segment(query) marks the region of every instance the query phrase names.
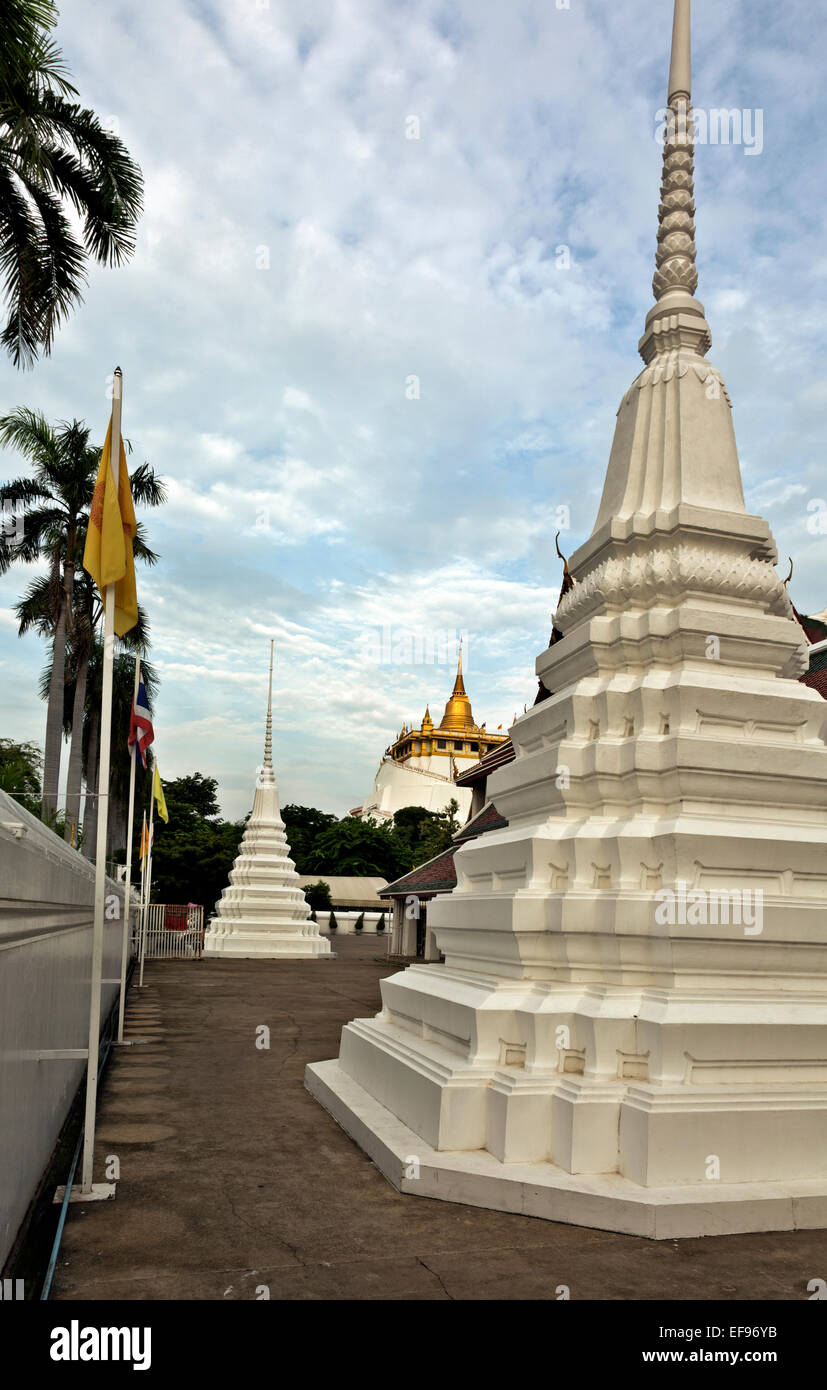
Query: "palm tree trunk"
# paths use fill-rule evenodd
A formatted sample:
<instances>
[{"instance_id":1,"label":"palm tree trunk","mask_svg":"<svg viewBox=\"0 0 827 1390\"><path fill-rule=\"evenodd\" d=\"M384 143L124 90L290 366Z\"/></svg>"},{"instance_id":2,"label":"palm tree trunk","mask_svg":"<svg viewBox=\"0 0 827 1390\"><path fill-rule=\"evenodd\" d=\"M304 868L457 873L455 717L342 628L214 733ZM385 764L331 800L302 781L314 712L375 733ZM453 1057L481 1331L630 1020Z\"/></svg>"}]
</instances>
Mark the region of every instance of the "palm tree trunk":
<instances>
[{"instance_id":1,"label":"palm tree trunk","mask_svg":"<svg viewBox=\"0 0 827 1390\"><path fill-rule=\"evenodd\" d=\"M126 840L127 807L123 799L110 787L110 802L108 826L107 859L114 859L118 851L125 848Z\"/></svg>"},{"instance_id":2,"label":"palm tree trunk","mask_svg":"<svg viewBox=\"0 0 827 1390\"><path fill-rule=\"evenodd\" d=\"M74 582L75 561L66 560L64 567L63 594L54 639L51 676L50 680L44 753L42 806L45 819L53 817L57 810L62 738L63 737L65 664L66 660L67 628L72 609L72 594Z\"/></svg>"},{"instance_id":3,"label":"palm tree trunk","mask_svg":"<svg viewBox=\"0 0 827 1390\"><path fill-rule=\"evenodd\" d=\"M80 804L82 773L83 729L89 655L87 646L79 659L76 675L72 717L72 732L67 782L66 819L64 838L69 843L77 843L80 817Z\"/></svg>"},{"instance_id":4,"label":"palm tree trunk","mask_svg":"<svg viewBox=\"0 0 827 1390\"><path fill-rule=\"evenodd\" d=\"M82 850L85 857L90 860L95 860L96 849L98 806L97 796L99 768L99 714L97 710L91 714L87 758L86 797L83 821L83 839Z\"/></svg>"}]
</instances>

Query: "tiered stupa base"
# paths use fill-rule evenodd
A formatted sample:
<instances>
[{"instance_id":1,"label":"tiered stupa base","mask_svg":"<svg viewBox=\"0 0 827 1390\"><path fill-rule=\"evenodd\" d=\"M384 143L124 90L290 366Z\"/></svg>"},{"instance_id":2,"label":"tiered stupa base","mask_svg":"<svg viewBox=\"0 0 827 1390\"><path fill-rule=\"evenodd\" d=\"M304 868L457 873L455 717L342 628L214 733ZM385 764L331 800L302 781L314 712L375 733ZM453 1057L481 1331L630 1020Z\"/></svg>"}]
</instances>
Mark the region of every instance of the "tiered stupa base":
<instances>
[{"instance_id":1,"label":"tiered stupa base","mask_svg":"<svg viewBox=\"0 0 827 1390\"><path fill-rule=\"evenodd\" d=\"M211 925L205 937L204 956L215 957L292 959L323 958L333 958L330 943L319 934L313 923L297 932L293 929L280 934L277 927L269 927L263 932L254 927L228 927L223 921Z\"/></svg>"},{"instance_id":2,"label":"tiered stupa base","mask_svg":"<svg viewBox=\"0 0 827 1390\"><path fill-rule=\"evenodd\" d=\"M712 1235L827 1228L827 1180L732 1183L708 1182L643 1188L618 1174L570 1173L550 1162L501 1163L490 1150L441 1151L432 1147L348 1075L337 1060L313 1063L305 1071L305 1086L400 1193L531 1216L552 1221L661 1240Z\"/></svg>"}]
</instances>

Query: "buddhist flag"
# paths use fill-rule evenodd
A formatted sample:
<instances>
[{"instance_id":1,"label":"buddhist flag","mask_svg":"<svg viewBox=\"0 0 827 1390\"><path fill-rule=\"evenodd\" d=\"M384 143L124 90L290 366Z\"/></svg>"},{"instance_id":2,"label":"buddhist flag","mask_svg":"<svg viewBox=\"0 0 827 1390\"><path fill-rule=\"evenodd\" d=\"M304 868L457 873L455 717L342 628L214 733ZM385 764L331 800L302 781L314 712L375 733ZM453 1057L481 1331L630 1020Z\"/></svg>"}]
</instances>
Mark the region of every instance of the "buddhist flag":
<instances>
[{"instance_id":1,"label":"buddhist flag","mask_svg":"<svg viewBox=\"0 0 827 1390\"><path fill-rule=\"evenodd\" d=\"M146 818L146 813L144 813L142 827L139 859L142 868L146 857L149 852L150 846L149 833Z\"/></svg>"},{"instance_id":2,"label":"buddhist flag","mask_svg":"<svg viewBox=\"0 0 827 1390\"><path fill-rule=\"evenodd\" d=\"M93 579L104 602L106 586L115 583L114 632L121 637L137 623L138 612L132 541L137 531L124 446L121 439L118 489L117 496L110 460L112 422L110 418L95 485L83 558L83 567Z\"/></svg>"},{"instance_id":3,"label":"buddhist flag","mask_svg":"<svg viewBox=\"0 0 827 1390\"><path fill-rule=\"evenodd\" d=\"M168 823L169 817L157 763L154 768L153 793L158 814L165 823Z\"/></svg>"}]
</instances>

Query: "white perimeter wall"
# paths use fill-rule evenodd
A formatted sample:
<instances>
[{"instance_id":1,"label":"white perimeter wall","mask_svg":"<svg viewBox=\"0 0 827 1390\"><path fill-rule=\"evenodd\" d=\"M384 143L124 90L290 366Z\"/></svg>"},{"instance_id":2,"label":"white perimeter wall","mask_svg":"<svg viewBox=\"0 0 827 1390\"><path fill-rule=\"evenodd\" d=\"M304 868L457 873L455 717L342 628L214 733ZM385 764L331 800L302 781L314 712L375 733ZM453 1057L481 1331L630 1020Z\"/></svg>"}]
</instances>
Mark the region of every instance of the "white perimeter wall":
<instances>
[{"instance_id":1,"label":"white perimeter wall","mask_svg":"<svg viewBox=\"0 0 827 1390\"><path fill-rule=\"evenodd\" d=\"M0 1266L4 1263L55 1144L85 1070L85 1060L37 1060L36 1052L48 1049L87 1047L88 1038L94 879L95 867L6 795L0 791ZM117 898L119 918L104 924L103 978L119 978L121 965L123 887L108 880L107 892ZM103 985L101 1018L105 1020L119 991L117 985Z\"/></svg>"}]
</instances>

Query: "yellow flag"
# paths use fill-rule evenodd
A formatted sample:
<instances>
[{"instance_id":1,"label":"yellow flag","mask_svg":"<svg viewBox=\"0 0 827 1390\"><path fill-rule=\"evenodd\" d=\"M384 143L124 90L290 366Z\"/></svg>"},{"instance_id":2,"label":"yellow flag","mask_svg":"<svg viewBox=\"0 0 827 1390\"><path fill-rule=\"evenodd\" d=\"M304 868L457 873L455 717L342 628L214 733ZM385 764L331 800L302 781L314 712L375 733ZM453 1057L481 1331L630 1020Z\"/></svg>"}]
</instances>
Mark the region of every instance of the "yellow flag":
<instances>
[{"instance_id":1,"label":"yellow flag","mask_svg":"<svg viewBox=\"0 0 827 1390\"><path fill-rule=\"evenodd\" d=\"M158 814L165 823L168 823L169 817L157 763L154 768L153 791Z\"/></svg>"},{"instance_id":2,"label":"yellow flag","mask_svg":"<svg viewBox=\"0 0 827 1390\"><path fill-rule=\"evenodd\" d=\"M138 532L131 494L124 444L121 439L118 493L116 497L110 454L112 422L110 418L95 485L83 558L83 567L94 580L103 602L106 586L115 583L115 604L114 631L120 637L137 623L138 612L132 540Z\"/></svg>"}]
</instances>

